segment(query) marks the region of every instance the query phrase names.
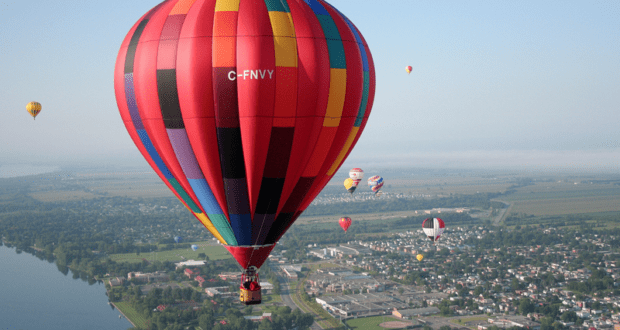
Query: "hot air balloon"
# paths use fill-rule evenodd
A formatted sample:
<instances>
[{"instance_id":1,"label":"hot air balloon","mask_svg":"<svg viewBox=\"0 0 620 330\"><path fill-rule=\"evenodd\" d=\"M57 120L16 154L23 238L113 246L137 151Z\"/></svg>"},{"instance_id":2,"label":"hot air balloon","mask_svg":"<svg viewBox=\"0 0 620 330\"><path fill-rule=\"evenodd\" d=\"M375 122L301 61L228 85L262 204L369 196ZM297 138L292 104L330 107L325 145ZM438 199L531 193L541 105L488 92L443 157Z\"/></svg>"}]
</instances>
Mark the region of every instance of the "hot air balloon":
<instances>
[{"instance_id":1,"label":"hot air balloon","mask_svg":"<svg viewBox=\"0 0 620 330\"><path fill-rule=\"evenodd\" d=\"M371 177L368 179L368 184L371 188L372 191L375 192L375 195L378 195L379 191L382 187L384 183L383 178L380 176L376 175Z\"/></svg>"},{"instance_id":2,"label":"hot air balloon","mask_svg":"<svg viewBox=\"0 0 620 330\"><path fill-rule=\"evenodd\" d=\"M350 170L349 175L350 178L345 180L344 184L346 189L352 194L355 190L363 178L364 177L364 173L362 169L360 168L354 168Z\"/></svg>"},{"instance_id":3,"label":"hot air balloon","mask_svg":"<svg viewBox=\"0 0 620 330\"><path fill-rule=\"evenodd\" d=\"M168 0L151 9L131 29L121 45L115 68L115 92L120 113L131 138L150 165L175 195L228 250L242 267L241 302L255 304L261 301L258 270L281 237L335 174L356 144L366 124L374 100L375 80L373 61L366 42L351 21L323 0L252 0Z\"/></svg>"},{"instance_id":4,"label":"hot air balloon","mask_svg":"<svg viewBox=\"0 0 620 330\"><path fill-rule=\"evenodd\" d=\"M198 245L193 244L192 246L191 244L191 248L193 251L197 251L199 247L198 246Z\"/></svg>"},{"instance_id":5,"label":"hot air balloon","mask_svg":"<svg viewBox=\"0 0 620 330\"><path fill-rule=\"evenodd\" d=\"M26 105L26 109L34 119L36 119L36 116L40 113L42 109L42 105L38 102L36 102L32 101L34 102L30 102Z\"/></svg>"},{"instance_id":6,"label":"hot air balloon","mask_svg":"<svg viewBox=\"0 0 620 330\"><path fill-rule=\"evenodd\" d=\"M418 261L422 261L424 257L423 256L422 254L418 254L416 257Z\"/></svg>"},{"instance_id":7,"label":"hot air balloon","mask_svg":"<svg viewBox=\"0 0 620 330\"><path fill-rule=\"evenodd\" d=\"M353 179L349 178L348 178L344 180L344 186L347 191L352 194L355 191L356 187L355 185L354 187L354 183Z\"/></svg>"},{"instance_id":8,"label":"hot air balloon","mask_svg":"<svg viewBox=\"0 0 620 330\"><path fill-rule=\"evenodd\" d=\"M350 226L352 222L351 218L347 217L343 217L339 219L339 224L345 232L346 234L346 232Z\"/></svg>"},{"instance_id":9,"label":"hot air balloon","mask_svg":"<svg viewBox=\"0 0 620 330\"><path fill-rule=\"evenodd\" d=\"M407 73L410 74L412 71L412 66L406 66L406 68L405 68Z\"/></svg>"},{"instance_id":10,"label":"hot air balloon","mask_svg":"<svg viewBox=\"0 0 620 330\"><path fill-rule=\"evenodd\" d=\"M422 227L424 232L429 239L434 242L437 241L442 234L445 228L445 225L442 219L438 218L428 218L424 220Z\"/></svg>"},{"instance_id":11,"label":"hot air balloon","mask_svg":"<svg viewBox=\"0 0 620 330\"><path fill-rule=\"evenodd\" d=\"M179 236L175 236L174 239L175 243L179 243L181 241L181 237Z\"/></svg>"}]
</instances>

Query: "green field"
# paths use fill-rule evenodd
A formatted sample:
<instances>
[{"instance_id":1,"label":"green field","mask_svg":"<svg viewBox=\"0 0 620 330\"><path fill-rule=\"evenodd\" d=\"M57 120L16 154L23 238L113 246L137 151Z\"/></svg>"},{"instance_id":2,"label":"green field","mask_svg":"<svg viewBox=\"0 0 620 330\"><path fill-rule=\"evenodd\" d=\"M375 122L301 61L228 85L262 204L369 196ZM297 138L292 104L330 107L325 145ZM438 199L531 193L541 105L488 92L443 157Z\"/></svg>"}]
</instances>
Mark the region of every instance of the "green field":
<instances>
[{"instance_id":1,"label":"green field","mask_svg":"<svg viewBox=\"0 0 620 330\"><path fill-rule=\"evenodd\" d=\"M118 310L119 310L127 317L130 322L134 324L135 327L142 329L146 329L148 325L147 323L147 319L145 318L133 308L129 302L116 302L114 304Z\"/></svg>"},{"instance_id":2,"label":"green field","mask_svg":"<svg viewBox=\"0 0 620 330\"><path fill-rule=\"evenodd\" d=\"M160 261L167 261L198 260L198 254L204 253L208 256L210 260L219 260L232 258L231 256L223 246L217 245L207 245L211 243L201 242L192 242L186 244L195 244L199 246L198 250L194 251L189 248L181 249L175 249L166 251L150 252L145 252L138 254L134 253L118 254L109 255L111 259L117 262L124 262L137 263L142 262L142 259Z\"/></svg>"},{"instance_id":3,"label":"green field","mask_svg":"<svg viewBox=\"0 0 620 330\"><path fill-rule=\"evenodd\" d=\"M606 212L616 212L620 211L620 186L616 185L595 183L591 183L580 181L564 181L560 182L537 182L536 184L519 188L515 193L501 198L501 200L514 204L511 211L517 213L523 213L536 216L555 215L580 214Z\"/></svg>"},{"instance_id":4,"label":"green field","mask_svg":"<svg viewBox=\"0 0 620 330\"><path fill-rule=\"evenodd\" d=\"M384 322L391 321L401 321L400 319L390 316L374 316L376 317L371 317L352 319L347 320L346 323L350 329L361 330L377 330L390 329L388 328L384 328L378 325Z\"/></svg>"}]
</instances>

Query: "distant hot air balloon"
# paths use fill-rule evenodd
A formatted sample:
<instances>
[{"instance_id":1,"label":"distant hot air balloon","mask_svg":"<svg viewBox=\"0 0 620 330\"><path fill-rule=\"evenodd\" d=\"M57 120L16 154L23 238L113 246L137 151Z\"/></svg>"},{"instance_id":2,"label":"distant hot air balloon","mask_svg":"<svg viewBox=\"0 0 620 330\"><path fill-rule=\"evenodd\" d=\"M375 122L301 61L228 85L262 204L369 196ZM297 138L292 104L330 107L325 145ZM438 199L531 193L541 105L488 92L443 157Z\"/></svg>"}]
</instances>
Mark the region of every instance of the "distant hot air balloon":
<instances>
[{"instance_id":1,"label":"distant hot air balloon","mask_svg":"<svg viewBox=\"0 0 620 330\"><path fill-rule=\"evenodd\" d=\"M422 261L424 257L423 256L422 254L418 254L416 257L418 261Z\"/></svg>"},{"instance_id":2,"label":"distant hot air balloon","mask_svg":"<svg viewBox=\"0 0 620 330\"><path fill-rule=\"evenodd\" d=\"M32 101L34 102L30 102L26 105L26 109L35 120L36 118L36 116L40 113L42 109L42 105L38 102L36 102Z\"/></svg>"},{"instance_id":3,"label":"distant hot air balloon","mask_svg":"<svg viewBox=\"0 0 620 330\"><path fill-rule=\"evenodd\" d=\"M406 66L406 68L405 68L407 73L410 74L412 71L412 66Z\"/></svg>"},{"instance_id":4,"label":"distant hot air balloon","mask_svg":"<svg viewBox=\"0 0 620 330\"><path fill-rule=\"evenodd\" d=\"M364 175L363 169L359 168L354 168L350 170L349 175L350 178L345 180L344 184L346 189L352 194L356 189L359 183L363 179Z\"/></svg>"},{"instance_id":5,"label":"distant hot air balloon","mask_svg":"<svg viewBox=\"0 0 620 330\"><path fill-rule=\"evenodd\" d=\"M374 100L375 82L374 66L368 46L358 30L349 19L323 0L292 1L216 0L170 0L161 3L143 16L131 29L122 43L116 62L114 83L118 107L129 134L146 160L175 195L228 250L242 267L241 301L247 304L260 303L261 298L257 272L281 237L336 173L357 142L366 124Z\"/></svg>"},{"instance_id":6,"label":"distant hot air balloon","mask_svg":"<svg viewBox=\"0 0 620 330\"><path fill-rule=\"evenodd\" d=\"M193 244L192 246L191 244L191 248L193 251L197 251L199 249L198 245Z\"/></svg>"},{"instance_id":7,"label":"distant hot air balloon","mask_svg":"<svg viewBox=\"0 0 620 330\"><path fill-rule=\"evenodd\" d=\"M352 194L355 191L356 187L355 185L354 187L354 183L353 179L349 178L347 178L346 180L345 178L343 185L344 183L345 190L346 188L348 192Z\"/></svg>"},{"instance_id":8,"label":"distant hot air balloon","mask_svg":"<svg viewBox=\"0 0 620 330\"><path fill-rule=\"evenodd\" d=\"M371 177L368 179L368 184L371 188L374 193L375 191L375 195L378 195L379 191L382 187L384 183L383 178L380 176L376 175Z\"/></svg>"},{"instance_id":9,"label":"distant hot air balloon","mask_svg":"<svg viewBox=\"0 0 620 330\"><path fill-rule=\"evenodd\" d=\"M347 231L350 226L352 222L351 218L347 217L343 217L339 219L339 224L345 232Z\"/></svg>"},{"instance_id":10,"label":"distant hot air balloon","mask_svg":"<svg viewBox=\"0 0 620 330\"><path fill-rule=\"evenodd\" d=\"M422 227L424 232L428 238L434 242L437 241L444 231L445 225L442 219L438 218L428 218L424 220Z\"/></svg>"},{"instance_id":11,"label":"distant hot air balloon","mask_svg":"<svg viewBox=\"0 0 620 330\"><path fill-rule=\"evenodd\" d=\"M179 236L175 236L174 239L175 243L179 243L181 241L181 237Z\"/></svg>"}]
</instances>

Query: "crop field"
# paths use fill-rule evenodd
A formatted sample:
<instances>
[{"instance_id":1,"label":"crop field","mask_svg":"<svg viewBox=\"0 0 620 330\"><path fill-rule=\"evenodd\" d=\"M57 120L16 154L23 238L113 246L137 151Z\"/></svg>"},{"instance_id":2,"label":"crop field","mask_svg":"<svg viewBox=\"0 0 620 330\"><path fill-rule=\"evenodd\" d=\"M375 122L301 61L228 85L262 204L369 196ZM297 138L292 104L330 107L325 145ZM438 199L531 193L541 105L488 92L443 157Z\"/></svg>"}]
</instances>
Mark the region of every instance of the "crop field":
<instances>
[{"instance_id":1,"label":"crop field","mask_svg":"<svg viewBox=\"0 0 620 330\"><path fill-rule=\"evenodd\" d=\"M523 213L536 216L577 214L607 212L616 212L620 211L620 186L607 184L596 184L565 182L554 182L552 183L544 182L529 186L519 188L515 194L500 198L504 201L513 203L512 212Z\"/></svg>"},{"instance_id":2,"label":"crop field","mask_svg":"<svg viewBox=\"0 0 620 330\"><path fill-rule=\"evenodd\" d=\"M189 248L183 249L177 249L165 251L151 252L143 252L139 254L134 253L118 254L109 255L111 259L117 262L122 262L139 263L144 259L148 260L165 261L198 260L198 254L204 253L208 256L210 260L220 260L232 258L228 251L223 246L206 244L205 242L187 243L189 244L195 244L199 246L198 250L194 251Z\"/></svg>"}]
</instances>

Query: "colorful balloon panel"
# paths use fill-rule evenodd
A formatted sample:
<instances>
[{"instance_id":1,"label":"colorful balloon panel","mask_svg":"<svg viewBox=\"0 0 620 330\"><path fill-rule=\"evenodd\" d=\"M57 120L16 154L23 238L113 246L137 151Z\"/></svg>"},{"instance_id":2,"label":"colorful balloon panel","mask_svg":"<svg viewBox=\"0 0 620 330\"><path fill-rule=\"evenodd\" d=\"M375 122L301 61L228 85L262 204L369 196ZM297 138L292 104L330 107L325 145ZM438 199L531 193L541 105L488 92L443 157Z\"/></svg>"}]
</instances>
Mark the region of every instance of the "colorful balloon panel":
<instances>
[{"instance_id":1,"label":"colorful balloon panel","mask_svg":"<svg viewBox=\"0 0 620 330\"><path fill-rule=\"evenodd\" d=\"M32 101L34 102L30 102L26 105L26 109L29 114L34 118L32 119L36 119L36 116L41 112L42 108L42 107L41 103Z\"/></svg>"},{"instance_id":2,"label":"colorful balloon panel","mask_svg":"<svg viewBox=\"0 0 620 330\"><path fill-rule=\"evenodd\" d=\"M376 175L371 177L368 179L368 184L373 192L375 192L376 195L382 187L384 183L383 178L380 176Z\"/></svg>"},{"instance_id":3,"label":"colorful balloon panel","mask_svg":"<svg viewBox=\"0 0 620 330\"><path fill-rule=\"evenodd\" d=\"M374 98L374 67L368 46L355 26L335 8L321 0L167 0L149 11L131 29L122 44L117 59L115 73L115 90L119 111L130 136L144 157L175 195L235 257L242 267L260 266L277 241L323 188L342 164L359 138L368 119Z\"/></svg>"}]
</instances>

